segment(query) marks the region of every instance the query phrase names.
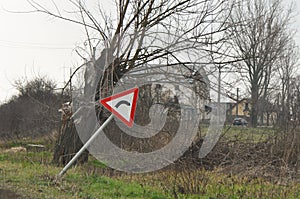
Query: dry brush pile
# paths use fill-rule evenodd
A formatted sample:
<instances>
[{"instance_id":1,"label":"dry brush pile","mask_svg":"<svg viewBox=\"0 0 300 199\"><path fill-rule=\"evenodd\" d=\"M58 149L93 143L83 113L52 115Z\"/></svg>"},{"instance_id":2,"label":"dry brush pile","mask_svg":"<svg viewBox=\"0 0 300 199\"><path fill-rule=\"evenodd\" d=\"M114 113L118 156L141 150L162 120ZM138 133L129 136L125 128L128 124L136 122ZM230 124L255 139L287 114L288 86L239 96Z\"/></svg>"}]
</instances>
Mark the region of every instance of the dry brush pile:
<instances>
[{"instance_id":1,"label":"dry brush pile","mask_svg":"<svg viewBox=\"0 0 300 199\"><path fill-rule=\"evenodd\" d=\"M177 169L184 170L188 168L204 168L210 170L216 169L217 168L228 174L236 174L250 178L263 178L280 183L284 183L294 181L300 182L300 132L299 126L295 126L286 131L279 132L271 136L269 136L260 140L253 140L249 139L245 140L241 140L238 136L229 140L225 137L222 137L213 150L208 156L202 159L197 158L203 140L200 140L191 147L177 163Z\"/></svg>"}]
</instances>

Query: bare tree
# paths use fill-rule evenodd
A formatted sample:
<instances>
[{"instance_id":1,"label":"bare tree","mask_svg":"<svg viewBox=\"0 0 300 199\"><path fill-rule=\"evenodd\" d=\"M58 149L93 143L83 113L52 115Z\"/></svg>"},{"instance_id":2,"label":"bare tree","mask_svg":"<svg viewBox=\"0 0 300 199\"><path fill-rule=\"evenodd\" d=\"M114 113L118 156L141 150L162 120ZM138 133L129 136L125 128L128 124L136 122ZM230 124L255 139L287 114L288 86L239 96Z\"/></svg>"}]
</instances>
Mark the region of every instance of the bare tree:
<instances>
[{"instance_id":1,"label":"bare tree","mask_svg":"<svg viewBox=\"0 0 300 199\"><path fill-rule=\"evenodd\" d=\"M258 103L259 98L266 98L272 76L276 68L276 65L282 54L289 43L290 37L288 32L291 19L291 10L285 10L279 0L249 0L245 1L242 1L235 7L229 20L230 23L235 24L231 28L228 34L232 35L231 45L237 55L245 60L235 65L239 71L247 73L246 82L250 90L251 98L251 122L254 127L257 127L258 117Z\"/></svg>"},{"instance_id":2,"label":"bare tree","mask_svg":"<svg viewBox=\"0 0 300 199\"><path fill-rule=\"evenodd\" d=\"M292 80L295 76L299 58L298 49L295 44L291 42L289 46L287 46L279 61L278 65L279 65L277 72L279 80L277 86L281 89L280 96L279 101L280 99L280 108L278 116L279 124L286 129L291 118L291 97L293 93L291 86Z\"/></svg>"},{"instance_id":3,"label":"bare tree","mask_svg":"<svg viewBox=\"0 0 300 199\"><path fill-rule=\"evenodd\" d=\"M176 65L180 65L191 73L195 73L200 65L212 63L211 55L224 56L224 51L221 52L221 48L215 48L213 49L209 46L219 44L225 41L222 35L229 25L222 20L229 17L232 6L232 2L228 0L205 0L201 1L195 0L177 0L173 1L163 0L116 0L114 9L111 16L104 8L105 5L99 2L99 15L93 13L84 1L77 0L69 1L74 8L75 17L64 14L55 3L55 9L51 10L36 2L28 0L35 12L42 13L71 22L82 25L86 31L88 48L90 56L85 66L84 77L84 96L89 99L89 103L94 104L95 100L101 97L109 95L118 81L127 71L145 64L154 63L170 67ZM92 110L80 110L75 113L80 115L76 122L83 121L91 111L96 111L94 106ZM105 119L104 111L98 109L100 121ZM86 131L92 132L95 128L92 124L84 127ZM236 60L231 56L232 59L226 59L227 64ZM96 46L93 43L95 37L98 42ZM100 82L97 82L97 76L101 77ZM99 90L96 95L94 90ZM100 54L97 58L96 54Z\"/></svg>"},{"instance_id":4,"label":"bare tree","mask_svg":"<svg viewBox=\"0 0 300 199\"><path fill-rule=\"evenodd\" d=\"M295 125L300 125L300 75L297 76L291 79L290 90L290 100L291 118L293 122L294 120Z\"/></svg>"}]
</instances>

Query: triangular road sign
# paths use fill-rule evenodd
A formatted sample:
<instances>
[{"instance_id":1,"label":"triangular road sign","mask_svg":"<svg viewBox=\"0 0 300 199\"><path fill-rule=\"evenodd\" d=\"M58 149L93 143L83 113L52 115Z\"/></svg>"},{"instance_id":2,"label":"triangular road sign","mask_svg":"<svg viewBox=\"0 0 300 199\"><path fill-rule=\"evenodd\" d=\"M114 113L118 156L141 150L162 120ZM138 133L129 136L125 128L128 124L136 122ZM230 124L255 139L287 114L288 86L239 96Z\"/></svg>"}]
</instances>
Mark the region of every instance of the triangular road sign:
<instances>
[{"instance_id":1,"label":"triangular road sign","mask_svg":"<svg viewBox=\"0 0 300 199\"><path fill-rule=\"evenodd\" d=\"M118 117L121 121L131 128L133 125L135 112L138 96L138 88L133 88L122 92L100 100L100 103L113 114Z\"/></svg>"}]
</instances>

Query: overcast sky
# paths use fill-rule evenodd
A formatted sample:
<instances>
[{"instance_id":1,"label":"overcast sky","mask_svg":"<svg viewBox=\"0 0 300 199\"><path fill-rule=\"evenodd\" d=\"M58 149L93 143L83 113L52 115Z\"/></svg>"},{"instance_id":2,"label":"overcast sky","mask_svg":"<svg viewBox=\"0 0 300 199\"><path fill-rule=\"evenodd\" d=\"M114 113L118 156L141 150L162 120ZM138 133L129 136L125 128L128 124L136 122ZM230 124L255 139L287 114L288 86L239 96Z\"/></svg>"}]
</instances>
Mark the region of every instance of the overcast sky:
<instances>
[{"instance_id":1,"label":"overcast sky","mask_svg":"<svg viewBox=\"0 0 300 199\"><path fill-rule=\"evenodd\" d=\"M29 79L35 76L46 76L57 81L58 83L62 84L69 74L70 67L75 67L81 64L81 60L74 50L77 45L82 45L85 38L84 32L81 26L50 17L46 15L35 13L28 14L24 13L13 13L6 11L27 11L32 10L25 0L0 0L0 25L1 29L0 34L0 102L7 100L16 92L13 88L13 84L15 80L25 77ZM46 5L50 5L49 1L39 1ZM63 9L67 10L67 4L62 4Z\"/></svg>"},{"instance_id":2,"label":"overcast sky","mask_svg":"<svg viewBox=\"0 0 300 199\"><path fill-rule=\"evenodd\" d=\"M8 12L7 10L16 11L28 11L30 8L26 0L0 0L0 88L0 102L6 101L16 92L13 87L14 80L26 77L29 79L35 76L47 76L61 84L68 77L70 67L75 67L81 64L81 60L73 49L84 42L85 36L83 29L78 25L67 22L41 14L24 14ZM63 9L71 11L70 7L66 0L57 1ZM53 6L49 0L36 0L49 7ZM97 0L88 0L89 4L97 6ZM298 32L296 40L300 46L300 37ZM295 28L300 22L299 16L295 23ZM295 9L299 12L299 6Z\"/></svg>"}]
</instances>

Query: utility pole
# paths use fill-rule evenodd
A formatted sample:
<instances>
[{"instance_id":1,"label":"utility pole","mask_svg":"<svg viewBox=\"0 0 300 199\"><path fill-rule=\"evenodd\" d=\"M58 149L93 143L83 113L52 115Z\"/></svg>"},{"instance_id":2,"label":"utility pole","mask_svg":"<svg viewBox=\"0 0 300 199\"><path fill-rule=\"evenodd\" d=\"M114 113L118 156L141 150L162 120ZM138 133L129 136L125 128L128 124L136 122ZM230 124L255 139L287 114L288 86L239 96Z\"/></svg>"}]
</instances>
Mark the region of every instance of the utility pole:
<instances>
[{"instance_id":1,"label":"utility pole","mask_svg":"<svg viewBox=\"0 0 300 199\"><path fill-rule=\"evenodd\" d=\"M217 98L218 102L218 110L217 112L218 116L217 114L218 118L218 125L220 122L220 112L221 104L220 100L221 96L221 70L222 68L219 64L218 69L219 70L218 73L219 71L218 78L218 100Z\"/></svg>"},{"instance_id":2,"label":"utility pole","mask_svg":"<svg viewBox=\"0 0 300 199\"><path fill-rule=\"evenodd\" d=\"M236 108L236 117L238 117L238 112L239 98L239 88L237 88L237 95Z\"/></svg>"},{"instance_id":3,"label":"utility pole","mask_svg":"<svg viewBox=\"0 0 300 199\"><path fill-rule=\"evenodd\" d=\"M218 69L219 70L218 73L219 71L218 78L218 100L217 98L218 102L218 105L220 105L220 97L221 93L220 95L221 91L221 66L219 66Z\"/></svg>"},{"instance_id":4,"label":"utility pole","mask_svg":"<svg viewBox=\"0 0 300 199\"><path fill-rule=\"evenodd\" d=\"M70 86L69 84L70 88L70 92L69 90L70 94L70 101L72 101L72 77L71 79L72 75L72 69L70 66L70 72L69 70L70 74Z\"/></svg>"}]
</instances>

